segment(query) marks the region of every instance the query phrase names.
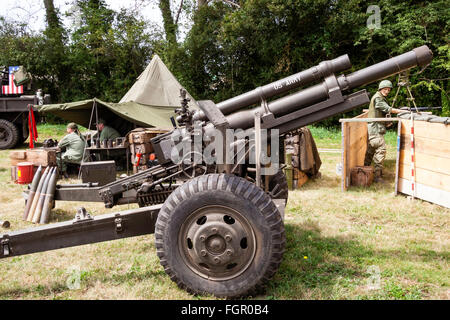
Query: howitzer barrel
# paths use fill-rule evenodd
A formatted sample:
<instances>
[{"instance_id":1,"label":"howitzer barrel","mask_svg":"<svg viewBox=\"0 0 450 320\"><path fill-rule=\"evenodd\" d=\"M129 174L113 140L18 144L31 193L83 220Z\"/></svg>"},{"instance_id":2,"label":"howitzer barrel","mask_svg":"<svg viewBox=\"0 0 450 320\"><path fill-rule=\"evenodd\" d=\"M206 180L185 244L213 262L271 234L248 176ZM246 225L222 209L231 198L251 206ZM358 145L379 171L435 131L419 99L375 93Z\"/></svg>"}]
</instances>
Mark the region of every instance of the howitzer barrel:
<instances>
[{"instance_id":1,"label":"howitzer barrel","mask_svg":"<svg viewBox=\"0 0 450 320\"><path fill-rule=\"evenodd\" d=\"M343 55L335 59L322 62L318 65L290 76L261 87L255 89L251 91L221 102L216 105L224 115L228 114L261 101L261 99L266 99L321 79L331 74L332 74L349 69L351 65L348 55ZM205 114L202 111L198 111L194 116L194 120L206 120Z\"/></svg>"},{"instance_id":2,"label":"howitzer barrel","mask_svg":"<svg viewBox=\"0 0 450 320\"><path fill-rule=\"evenodd\" d=\"M356 88L390 76L407 70L417 66L424 67L428 65L431 61L433 56L432 52L426 45L422 46L400 55L376 64L357 71L346 76L342 76L337 79L342 90L346 90Z\"/></svg>"},{"instance_id":3,"label":"howitzer barrel","mask_svg":"<svg viewBox=\"0 0 450 320\"><path fill-rule=\"evenodd\" d=\"M422 46L406 53L392 58L352 73L347 76L343 75L337 78L337 86L341 91L350 90L358 87L390 76L407 70L416 66L427 66L431 61L432 57L432 53L427 46ZM313 105L329 98L330 90L333 83L326 80L321 83L268 103L268 109L276 116L282 116L301 108ZM254 116L255 112L265 113L263 107L258 107L253 109L241 111L231 114L225 115L230 127L236 129L238 128L245 129L252 127L254 122Z\"/></svg>"}]
</instances>

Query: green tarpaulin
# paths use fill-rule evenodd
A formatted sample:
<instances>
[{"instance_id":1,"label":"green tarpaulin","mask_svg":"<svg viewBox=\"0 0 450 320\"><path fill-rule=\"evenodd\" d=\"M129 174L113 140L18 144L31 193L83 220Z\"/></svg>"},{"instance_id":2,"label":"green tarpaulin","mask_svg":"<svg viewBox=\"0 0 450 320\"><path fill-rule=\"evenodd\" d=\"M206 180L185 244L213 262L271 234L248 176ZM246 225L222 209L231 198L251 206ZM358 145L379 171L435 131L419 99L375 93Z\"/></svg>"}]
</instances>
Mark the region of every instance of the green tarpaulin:
<instances>
[{"instance_id":1,"label":"green tarpaulin","mask_svg":"<svg viewBox=\"0 0 450 320\"><path fill-rule=\"evenodd\" d=\"M96 117L105 119L107 123L115 128L124 135L135 126L148 127L154 127L164 129L169 129L173 128L170 117L176 118L175 109L180 107L180 89L183 88L157 55L155 55L150 63L138 78L134 84L118 103L105 102L95 98L87 100L65 103L35 106L40 113L50 113L70 122L74 122L88 128L90 121L92 124L90 129L95 129ZM189 105L190 109L198 109L196 101L187 92L187 96L190 100ZM92 109L95 103L98 109Z\"/></svg>"},{"instance_id":2,"label":"green tarpaulin","mask_svg":"<svg viewBox=\"0 0 450 320\"><path fill-rule=\"evenodd\" d=\"M92 116L92 124L96 124L96 112L99 118L105 119L108 123L117 122L117 117L126 120L139 126L160 128L167 129L173 128L170 117L175 115L174 110L179 107L160 106L153 106L141 104L133 101L120 103L109 103L95 98L93 99L67 103L37 106L39 112L44 113L50 113L55 115L70 122L74 122L87 128ZM97 112L93 108L95 102L97 105ZM93 130L95 128L91 126Z\"/></svg>"}]
</instances>

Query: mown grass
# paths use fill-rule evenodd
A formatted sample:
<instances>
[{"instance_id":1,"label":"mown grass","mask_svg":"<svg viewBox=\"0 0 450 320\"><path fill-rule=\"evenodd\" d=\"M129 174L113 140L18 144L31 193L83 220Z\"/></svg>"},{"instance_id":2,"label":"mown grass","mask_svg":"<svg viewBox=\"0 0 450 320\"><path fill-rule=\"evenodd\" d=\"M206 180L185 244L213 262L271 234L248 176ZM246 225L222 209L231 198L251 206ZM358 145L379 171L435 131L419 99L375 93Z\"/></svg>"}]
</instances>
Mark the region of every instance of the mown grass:
<instances>
[{"instance_id":1,"label":"mown grass","mask_svg":"<svg viewBox=\"0 0 450 320\"><path fill-rule=\"evenodd\" d=\"M334 148L341 149L341 129L337 127L332 127L328 128L322 127L317 127L309 126L310 130L317 144L322 148ZM397 130L395 125L394 128L388 129L385 138L387 144L394 147L396 146Z\"/></svg>"},{"instance_id":2,"label":"mown grass","mask_svg":"<svg viewBox=\"0 0 450 320\"><path fill-rule=\"evenodd\" d=\"M248 298L267 299L450 299L449 236L449 209L419 200L412 201L403 196L394 196L395 134L393 130L387 134L388 154L386 165L387 184L375 184L368 188L350 188L348 192L342 192L340 178L336 173L336 165L341 159L339 153L321 153L321 178L309 181L300 189L290 192L285 218L286 236L286 250L281 267L262 295ZM0 299L216 299L209 296L193 296L178 288L165 273L156 255L153 235L137 237L4 259L0 261ZM35 226L21 220L24 203L20 193L24 187L10 182L8 151L0 151L0 217L11 222L11 231ZM50 222L72 220L78 206L83 206L94 215L137 207L125 205L106 210L101 204L68 202L57 202ZM319 149L341 148L340 131L320 128L310 128ZM65 126L39 125L39 140L50 137L61 138L65 131ZM74 268L80 276L80 289L69 289L68 283Z\"/></svg>"}]
</instances>

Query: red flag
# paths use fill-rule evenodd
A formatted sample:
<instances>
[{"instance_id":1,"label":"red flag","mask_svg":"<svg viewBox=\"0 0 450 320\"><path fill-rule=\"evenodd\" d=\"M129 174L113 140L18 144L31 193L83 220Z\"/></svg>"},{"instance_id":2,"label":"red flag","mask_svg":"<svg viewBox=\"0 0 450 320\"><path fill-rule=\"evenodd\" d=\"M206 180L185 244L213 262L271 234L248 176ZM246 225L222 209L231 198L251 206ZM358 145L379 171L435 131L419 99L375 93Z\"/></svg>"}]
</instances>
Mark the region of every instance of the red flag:
<instances>
[{"instance_id":1,"label":"red flag","mask_svg":"<svg viewBox=\"0 0 450 320\"><path fill-rule=\"evenodd\" d=\"M37 138L38 136L36 123L34 114L33 107L30 103L28 106L29 109L28 122L30 137L29 146L31 149L34 148L34 142L37 142Z\"/></svg>"}]
</instances>

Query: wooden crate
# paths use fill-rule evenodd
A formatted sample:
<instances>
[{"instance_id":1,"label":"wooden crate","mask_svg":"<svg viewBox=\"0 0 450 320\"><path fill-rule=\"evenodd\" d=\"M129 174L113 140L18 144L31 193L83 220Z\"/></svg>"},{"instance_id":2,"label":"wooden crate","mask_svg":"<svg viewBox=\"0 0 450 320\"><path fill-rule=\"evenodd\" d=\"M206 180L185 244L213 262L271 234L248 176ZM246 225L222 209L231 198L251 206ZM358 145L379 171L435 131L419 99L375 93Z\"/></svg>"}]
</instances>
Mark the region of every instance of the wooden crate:
<instances>
[{"instance_id":1,"label":"wooden crate","mask_svg":"<svg viewBox=\"0 0 450 320\"><path fill-rule=\"evenodd\" d=\"M399 124L399 131L400 133L398 141L399 154L398 159L398 166L396 174L396 194L398 192L409 195L413 195L418 198L450 208L450 125L446 125L442 123L433 123L415 120L414 125L415 195L412 189L412 169L411 146L411 121L406 119L402 119Z\"/></svg>"},{"instance_id":2,"label":"wooden crate","mask_svg":"<svg viewBox=\"0 0 450 320\"><path fill-rule=\"evenodd\" d=\"M40 165L45 166L56 166L56 150L52 149L36 148L35 149L31 149L15 151L11 151L10 154L11 165L14 166L21 162L31 162L35 167Z\"/></svg>"},{"instance_id":3,"label":"wooden crate","mask_svg":"<svg viewBox=\"0 0 450 320\"><path fill-rule=\"evenodd\" d=\"M341 171L342 179L341 185L343 191L346 191L350 185L351 181L350 177L351 169L360 166L364 166L365 155L367 148L367 141L368 137L367 126L367 122L396 122L400 120L397 118L367 118L368 113L366 112L356 117L348 119L340 119L342 126L342 148L341 152L342 156L342 173Z\"/></svg>"},{"instance_id":4,"label":"wooden crate","mask_svg":"<svg viewBox=\"0 0 450 320\"><path fill-rule=\"evenodd\" d=\"M411 120L407 119L394 118L392 119L382 119L378 121L398 121L398 131L396 164L395 193L402 193L450 208L450 125L439 123L414 120L414 135L415 187L415 193L412 189L412 180L411 133ZM367 130L366 119L341 119L342 125L342 190L346 191L350 183L350 168L363 165L367 143ZM367 114L362 114L357 118L367 118Z\"/></svg>"},{"instance_id":5,"label":"wooden crate","mask_svg":"<svg viewBox=\"0 0 450 320\"><path fill-rule=\"evenodd\" d=\"M150 140L154 137L160 134L168 132L168 130L147 128L147 129L139 131L138 130L134 130L130 132L128 137L130 145L131 144L139 144L150 143Z\"/></svg>"},{"instance_id":6,"label":"wooden crate","mask_svg":"<svg viewBox=\"0 0 450 320\"><path fill-rule=\"evenodd\" d=\"M141 144L130 144L130 150L131 154L135 155L139 153L142 154L149 154L153 152L153 148L151 143L143 143Z\"/></svg>"}]
</instances>

